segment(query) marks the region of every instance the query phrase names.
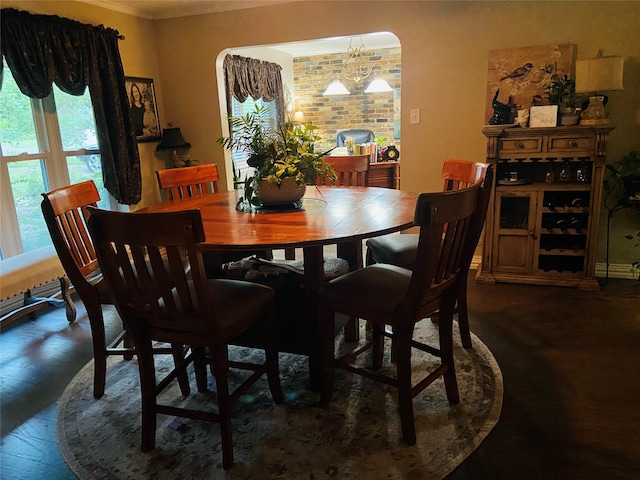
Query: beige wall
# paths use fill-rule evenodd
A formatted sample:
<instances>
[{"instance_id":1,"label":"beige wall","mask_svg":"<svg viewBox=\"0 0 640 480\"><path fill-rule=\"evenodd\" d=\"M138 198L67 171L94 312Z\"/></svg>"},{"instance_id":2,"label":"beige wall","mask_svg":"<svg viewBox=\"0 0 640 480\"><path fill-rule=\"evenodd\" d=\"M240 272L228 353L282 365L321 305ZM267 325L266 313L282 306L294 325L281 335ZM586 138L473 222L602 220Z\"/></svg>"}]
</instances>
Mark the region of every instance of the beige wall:
<instances>
[{"instance_id":1,"label":"beige wall","mask_svg":"<svg viewBox=\"0 0 640 480\"><path fill-rule=\"evenodd\" d=\"M559 43L576 43L578 60L595 56L600 48L605 54L625 56L624 91L611 93L608 111L617 127L609 139L609 159L614 161L630 150L640 148L640 43L637 38L640 21L640 2L511 1L414 2L392 1L310 2L294 3L151 22L73 2L15 2L4 0L2 6L16 6L33 12L54 13L87 22L104 24L117 29L128 38L120 44L126 75L149 77L156 79L162 126L172 122L180 127L192 146L191 157L224 165L222 150L214 141L222 134L216 73L216 65L225 49L390 30L400 39L402 61L402 188L414 191L438 190L441 186L439 175L442 160L447 156L482 161L485 154L485 140L480 130L486 122L484 115L488 51L493 49ZM611 262L625 264L634 253L621 235L637 230L638 216L621 215L612 226ZM151 150L155 144L140 144L144 180L142 205L155 199L153 171L160 163ZM420 108L422 120L417 126L408 123L409 110ZM603 262L605 221L602 221L598 261Z\"/></svg>"}]
</instances>

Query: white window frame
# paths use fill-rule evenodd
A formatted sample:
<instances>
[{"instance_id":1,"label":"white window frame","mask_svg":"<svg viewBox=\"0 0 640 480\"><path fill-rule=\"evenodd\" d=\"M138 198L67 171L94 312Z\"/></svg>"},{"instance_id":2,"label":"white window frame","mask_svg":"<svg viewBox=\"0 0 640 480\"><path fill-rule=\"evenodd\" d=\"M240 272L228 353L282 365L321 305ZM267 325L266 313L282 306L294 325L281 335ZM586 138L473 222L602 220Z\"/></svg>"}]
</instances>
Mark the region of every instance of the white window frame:
<instances>
[{"instance_id":1,"label":"white window frame","mask_svg":"<svg viewBox=\"0 0 640 480\"><path fill-rule=\"evenodd\" d=\"M71 184L67 164L67 157L90 154L100 154L100 149L63 150L63 146L53 92L44 99L30 99L39 153L22 153L15 155L5 155L0 152L0 218L2 226L0 230L0 244L2 248L2 258L6 258L23 253L23 249L18 220L8 167L8 163L32 160L40 160L43 171L43 177L45 192ZM113 197L109 195L109 205L112 210L119 210L118 204Z\"/></svg>"}]
</instances>

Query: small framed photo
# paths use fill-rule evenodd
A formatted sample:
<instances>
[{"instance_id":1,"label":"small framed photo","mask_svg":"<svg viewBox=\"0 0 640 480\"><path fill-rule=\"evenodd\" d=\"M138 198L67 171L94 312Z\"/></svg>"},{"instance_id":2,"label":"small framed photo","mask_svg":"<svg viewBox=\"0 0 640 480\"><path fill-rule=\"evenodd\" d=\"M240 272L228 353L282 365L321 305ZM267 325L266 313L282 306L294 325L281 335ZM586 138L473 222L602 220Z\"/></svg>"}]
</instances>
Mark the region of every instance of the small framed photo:
<instances>
[{"instance_id":1,"label":"small framed photo","mask_svg":"<svg viewBox=\"0 0 640 480\"><path fill-rule=\"evenodd\" d=\"M158 113L153 79L148 78L130 77L125 77L125 82L130 110L130 116L135 135L138 142L160 141L160 125Z\"/></svg>"},{"instance_id":2,"label":"small framed photo","mask_svg":"<svg viewBox=\"0 0 640 480\"><path fill-rule=\"evenodd\" d=\"M533 106L530 108L529 127L553 127L557 126L558 105L545 105L543 106Z\"/></svg>"}]
</instances>

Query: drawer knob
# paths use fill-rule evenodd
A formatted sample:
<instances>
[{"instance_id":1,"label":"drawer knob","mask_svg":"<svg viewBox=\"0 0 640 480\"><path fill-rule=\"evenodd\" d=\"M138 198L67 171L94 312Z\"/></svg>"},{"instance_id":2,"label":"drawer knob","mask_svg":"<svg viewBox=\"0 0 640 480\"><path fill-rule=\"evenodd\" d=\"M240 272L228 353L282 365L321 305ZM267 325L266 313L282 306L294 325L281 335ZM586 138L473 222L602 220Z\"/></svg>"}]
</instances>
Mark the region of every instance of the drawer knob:
<instances>
[{"instance_id":1,"label":"drawer knob","mask_svg":"<svg viewBox=\"0 0 640 480\"><path fill-rule=\"evenodd\" d=\"M517 142L516 145L516 147L521 149L525 148L525 145L521 142Z\"/></svg>"},{"instance_id":2,"label":"drawer knob","mask_svg":"<svg viewBox=\"0 0 640 480\"><path fill-rule=\"evenodd\" d=\"M578 145L576 141L572 140L571 139L568 143L569 146L572 147L577 147Z\"/></svg>"}]
</instances>

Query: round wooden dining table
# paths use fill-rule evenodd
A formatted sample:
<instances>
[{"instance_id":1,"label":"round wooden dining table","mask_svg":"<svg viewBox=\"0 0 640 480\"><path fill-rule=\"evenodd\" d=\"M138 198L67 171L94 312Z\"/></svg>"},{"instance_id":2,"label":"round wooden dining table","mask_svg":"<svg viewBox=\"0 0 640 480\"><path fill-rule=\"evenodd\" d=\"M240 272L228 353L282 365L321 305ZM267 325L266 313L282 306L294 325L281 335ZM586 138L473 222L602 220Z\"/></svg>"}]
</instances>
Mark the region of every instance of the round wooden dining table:
<instances>
[{"instance_id":1,"label":"round wooden dining table","mask_svg":"<svg viewBox=\"0 0 640 480\"><path fill-rule=\"evenodd\" d=\"M167 212L194 209L200 210L206 238L201 245L203 250L251 251L287 248L303 248L306 319L312 332L317 332L316 293L324 281L324 265L323 246L336 244L339 257L347 259L353 269L362 263L361 240L403 230L413 226L414 212L418 194L385 188L365 187L308 186L300 208L287 207L238 210L235 205L243 192L235 190L151 205L137 212ZM309 352L311 384L316 384L319 366L312 347Z\"/></svg>"}]
</instances>

